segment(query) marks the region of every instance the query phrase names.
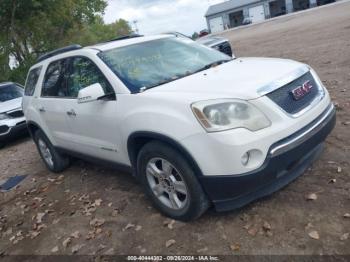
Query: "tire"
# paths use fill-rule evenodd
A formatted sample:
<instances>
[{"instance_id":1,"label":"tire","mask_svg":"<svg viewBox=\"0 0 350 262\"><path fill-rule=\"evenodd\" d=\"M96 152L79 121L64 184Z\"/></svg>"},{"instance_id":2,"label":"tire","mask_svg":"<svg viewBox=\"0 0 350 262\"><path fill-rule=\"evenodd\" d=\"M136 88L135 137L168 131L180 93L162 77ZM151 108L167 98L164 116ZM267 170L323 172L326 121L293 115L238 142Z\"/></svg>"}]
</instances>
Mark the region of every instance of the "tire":
<instances>
[{"instance_id":1,"label":"tire","mask_svg":"<svg viewBox=\"0 0 350 262\"><path fill-rule=\"evenodd\" d=\"M0 149L2 149L5 145L5 143L0 141Z\"/></svg>"},{"instance_id":2,"label":"tire","mask_svg":"<svg viewBox=\"0 0 350 262\"><path fill-rule=\"evenodd\" d=\"M151 200L154 206L165 215L174 219L186 222L199 218L209 207L209 202L207 197L197 179L195 173L186 160L181 154L166 144L158 141L154 141L145 145L138 154L137 163L138 176L146 194ZM158 174L163 172L163 176Z\"/></svg>"},{"instance_id":3,"label":"tire","mask_svg":"<svg viewBox=\"0 0 350 262\"><path fill-rule=\"evenodd\" d=\"M34 141L36 145L40 155L43 161L46 166L50 171L55 173L59 173L63 171L69 166L70 162L69 158L59 153L52 144L47 137L41 130L37 130L34 135Z\"/></svg>"}]
</instances>

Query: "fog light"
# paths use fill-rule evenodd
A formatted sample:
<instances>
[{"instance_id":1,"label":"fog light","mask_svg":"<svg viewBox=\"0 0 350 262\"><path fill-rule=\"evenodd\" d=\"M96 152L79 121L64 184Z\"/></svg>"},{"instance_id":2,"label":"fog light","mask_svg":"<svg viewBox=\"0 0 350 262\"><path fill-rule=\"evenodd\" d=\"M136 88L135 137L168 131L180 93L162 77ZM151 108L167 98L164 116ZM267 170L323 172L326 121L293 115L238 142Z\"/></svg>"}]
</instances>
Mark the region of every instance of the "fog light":
<instances>
[{"instance_id":1,"label":"fog light","mask_svg":"<svg viewBox=\"0 0 350 262\"><path fill-rule=\"evenodd\" d=\"M250 159L250 154L251 153L247 152L242 156L241 161L244 166L246 166L247 165Z\"/></svg>"}]
</instances>

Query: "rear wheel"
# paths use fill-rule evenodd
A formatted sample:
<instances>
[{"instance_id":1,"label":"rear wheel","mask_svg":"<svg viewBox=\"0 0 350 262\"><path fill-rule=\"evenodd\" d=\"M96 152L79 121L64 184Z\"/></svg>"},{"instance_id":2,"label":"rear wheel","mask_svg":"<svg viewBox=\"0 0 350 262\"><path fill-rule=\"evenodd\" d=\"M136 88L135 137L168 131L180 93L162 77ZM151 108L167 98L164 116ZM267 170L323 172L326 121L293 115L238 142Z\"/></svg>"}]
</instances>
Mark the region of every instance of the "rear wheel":
<instances>
[{"instance_id":1,"label":"rear wheel","mask_svg":"<svg viewBox=\"0 0 350 262\"><path fill-rule=\"evenodd\" d=\"M51 171L55 173L58 173L64 171L69 165L69 158L61 154L57 151L49 140L46 136L41 130L37 130L34 136L34 140L38 149L39 153L45 164L47 168Z\"/></svg>"},{"instance_id":2,"label":"rear wheel","mask_svg":"<svg viewBox=\"0 0 350 262\"><path fill-rule=\"evenodd\" d=\"M158 142L150 142L141 149L138 158L138 173L146 193L149 196L153 203L161 212L170 217L178 220L187 221L195 219L204 213L209 208L209 202L198 181L194 172L186 160L176 151L164 143Z\"/></svg>"}]
</instances>

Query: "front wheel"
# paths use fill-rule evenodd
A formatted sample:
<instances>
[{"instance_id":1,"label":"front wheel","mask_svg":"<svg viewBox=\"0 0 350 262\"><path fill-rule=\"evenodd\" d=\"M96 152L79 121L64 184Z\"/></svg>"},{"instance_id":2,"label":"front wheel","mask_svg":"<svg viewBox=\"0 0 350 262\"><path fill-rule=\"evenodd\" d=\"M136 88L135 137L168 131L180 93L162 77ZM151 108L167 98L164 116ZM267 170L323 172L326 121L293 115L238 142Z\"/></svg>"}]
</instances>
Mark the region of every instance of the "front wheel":
<instances>
[{"instance_id":1,"label":"front wheel","mask_svg":"<svg viewBox=\"0 0 350 262\"><path fill-rule=\"evenodd\" d=\"M186 160L176 151L164 143L158 142L150 142L142 148L138 156L138 173L143 186L146 193L150 198L155 206L165 215L178 220L185 221L189 221L197 218L203 214L209 207L209 202L203 190L196 177L194 172Z\"/></svg>"}]
</instances>

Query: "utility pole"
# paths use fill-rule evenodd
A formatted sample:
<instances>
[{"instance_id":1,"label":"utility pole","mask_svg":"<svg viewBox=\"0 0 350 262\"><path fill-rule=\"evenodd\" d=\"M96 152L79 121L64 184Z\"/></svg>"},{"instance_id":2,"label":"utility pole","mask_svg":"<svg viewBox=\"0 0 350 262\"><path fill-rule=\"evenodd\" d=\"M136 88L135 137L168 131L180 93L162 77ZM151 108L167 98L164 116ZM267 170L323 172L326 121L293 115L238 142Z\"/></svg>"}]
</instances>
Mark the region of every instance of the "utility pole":
<instances>
[{"instance_id":1,"label":"utility pole","mask_svg":"<svg viewBox=\"0 0 350 262\"><path fill-rule=\"evenodd\" d=\"M139 33L138 24L137 26L138 22L139 21L135 20L133 22L136 35L137 34L139 34Z\"/></svg>"}]
</instances>

